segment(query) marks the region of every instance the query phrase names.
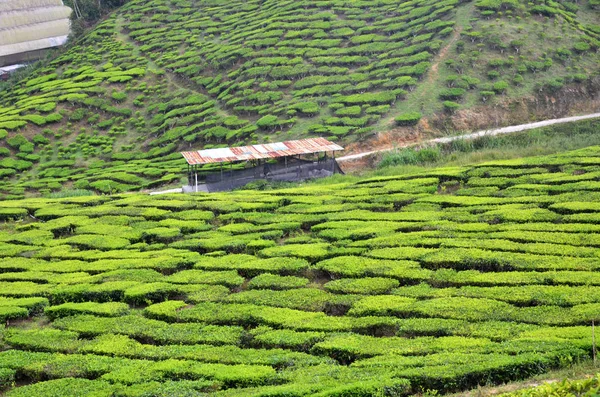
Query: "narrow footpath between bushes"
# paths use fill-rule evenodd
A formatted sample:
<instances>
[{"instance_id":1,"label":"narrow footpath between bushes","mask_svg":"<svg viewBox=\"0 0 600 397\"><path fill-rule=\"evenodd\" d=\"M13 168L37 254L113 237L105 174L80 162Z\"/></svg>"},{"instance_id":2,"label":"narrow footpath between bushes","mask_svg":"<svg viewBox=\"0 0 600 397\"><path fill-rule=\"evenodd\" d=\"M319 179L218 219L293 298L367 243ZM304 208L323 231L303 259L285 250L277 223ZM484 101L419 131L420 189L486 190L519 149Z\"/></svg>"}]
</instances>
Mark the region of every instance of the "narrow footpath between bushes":
<instances>
[{"instance_id":1,"label":"narrow footpath between bushes","mask_svg":"<svg viewBox=\"0 0 600 397\"><path fill-rule=\"evenodd\" d=\"M371 155L396 149L419 145L446 143L462 139L472 139L484 136L493 136L523 131L558 124L573 122L587 119L600 118L600 113L593 113L591 114L555 119L546 120L537 122L480 131L462 135L437 138L424 141L405 144L400 144L395 147L363 152L340 157L336 159L339 162L351 161L363 158Z\"/></svg>"}]
</instances>

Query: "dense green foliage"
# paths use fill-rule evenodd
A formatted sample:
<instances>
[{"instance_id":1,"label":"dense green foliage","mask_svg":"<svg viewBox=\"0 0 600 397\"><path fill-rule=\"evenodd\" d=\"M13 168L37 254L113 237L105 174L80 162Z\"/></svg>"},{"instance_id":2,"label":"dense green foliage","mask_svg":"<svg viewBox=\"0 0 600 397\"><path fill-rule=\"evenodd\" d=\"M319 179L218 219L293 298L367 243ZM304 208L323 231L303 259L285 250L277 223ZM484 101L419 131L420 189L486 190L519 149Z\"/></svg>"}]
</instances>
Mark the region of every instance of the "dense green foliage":
<instances>
[{"instance_id":1,"label":"dense green foliage","mask_svg":"<svg viewBox=\"0 0 600 397\"><path fill-rule=\"evenodd\" d=\"M165 396L169 395L268 396L403 396L428 390L449 392L528 377L590 357L592 349L591 322L600 320L599 199L600 147L590 147L557 155L490 162L475 166L432 169L414 173L262 191L240 191L220 194L83 196L59 199L35 198L0 202L0 213L7 215L0 229L0 319L8 325L1 328L0 383L8 396L50 395L65 396Z\"/></svg>"},{"instance_id":2,"label":"dense green foliage","mask_svg":"<svg viewBox=\"0 0 600 397\"><path fill-rule=\"evenodd\" d=\"M588 0L577 3L534 1L529 3L455 0L435 0L359 2L335 1L270 1L130 0L82 38L0 94L0 198L49 195L64 188L113 194L179 182L185 165L177 150L280 140L320 135L340 141L363 140L387 126L416 124L421 113L425 117L496 102L494 98L520 98L534 94L554 93L564 87L591 85L598 68L598 14ZM93 6L112 7L123 3L119 0L98 1L78 1L82 14L95 12Z\"/></svg>"}]
</instances>

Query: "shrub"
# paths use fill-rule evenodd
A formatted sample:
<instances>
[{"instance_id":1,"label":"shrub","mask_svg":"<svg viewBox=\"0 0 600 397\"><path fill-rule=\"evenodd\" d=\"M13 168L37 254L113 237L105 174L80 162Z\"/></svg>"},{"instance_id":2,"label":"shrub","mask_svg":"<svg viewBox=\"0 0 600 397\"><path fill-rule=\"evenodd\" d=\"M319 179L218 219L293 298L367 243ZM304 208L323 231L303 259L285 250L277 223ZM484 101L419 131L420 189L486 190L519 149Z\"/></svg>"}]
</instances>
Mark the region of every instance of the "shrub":
<instances>
[{"instance_id":1,"label":"shrub","mask_svg":"<svg viewBox=\"0 0 600 397\"><path fill-rule=\"evenodd\" d=\"M36 107L36 110L43 113L48 113L52 111L56 108L56 102L48 102L44 104L42 104Z\"/></svg>"},{"instance_id":2,"label":"shrub","mask_svg":"<svg viewBox=\"0 0 600 397\"><path fill-rule=\"evenodd\" d=\"M583 41L580 41L575 43L573 48L578 52L582 53L585 52L589 51L591 47L587 42Z\"/></svg>"},{"instance_id":3,"label":"shrub","mask_svg":"<svg viewBox=\"0 0 600 397\"><path fill-rule=\"evenodd\" d=\"M7 368L0 368L0 390L5 389L14 385L16 372L15 370Z\"/></svg>"},{"instance_id":4,"label":"shrub","mask_svg":"<svg viewBox=\"0 0 600 397\"><path fill-rule=\"evenodd\" d=\"M282 330L274 330L268 327L258 327L252 330L254 340L264 347L273 348L277 347L297 349L302 350L306 350L316 343L326 338L327 334L324 332L304 331Z\"/></svg>"},{"instance_id":5,"label":"shrub","mask_svg":"<svg viewBox=\"0 0 600 397\"><path fill-rule=\"evenodd\" d=\"M294 109L301 113L305 115L312 116L317 114L320 112L320 108L318 104L315 102L300 102L289 107L292 109Z\"/></svg>"},{"instance_id":6,"label":"shrub","mask_svg":"<svg viewBox=\"0 0 600 397\"><path fill-rule=\"evenodd\" d=\"M169 324L162 321L148 319L135 315L123 316L115 318L107 317L98 317L87 315L80 315L55 320L52 325L59 329L67 330L90 336L111 333L136 337L150 338L160 343L173 344L192 344L205 343L218 345L225 344L237 344L241 339L243 328L234 326L219 326L199 324Z\"/></svg>"},{"instance_id":7,"label":"shrub","mask_svg":"<svg viewBox=\"0 0 600 397\"><path fill-rule=\"evenodd\" d=\"M29 143L29 141L24 136L20 134L16 134L6 140L6 143L13 148L18 148L23 145Z\"/></svg>"},{"instance_id":8,"label":"shrub","mask_svg":"<svg viewBox=\"0 0 600 397\"><path fill-rule=\"evenodd\" d=\"M258 253L264 257L295 257L309 260L314 262L326 258L329 254L330 245L325 243L314 243L312 244L290 244L263 249Z\"/></svg>"},{"instance_id":9,"label":"shrub","mask_svg":"<svg viewBox=\"0 0 600 397\"><path fill-rule=\"evenodd\" d=\"M509 84L506 82L501 80L494 83L493 88L494 92L498 93L502 93L506 91L507 88L508 90Z\"/></svg>"},{"instance_id":10,"label":"shrub","mask_svg":"<svg viewBox=\"0 0 600 397\"><path fill-rule=\"evenodd\" d=\"M397 96L395 93L388 91L383 91L385 92L371 93L357 94L346 96L342 96L335 99L335 101L347 104L371 104L378 105L387 104L391 103L395 101Z\"/></svg>"},{"instance_id":11,"label":"shrub","mask_svg":"<svg viewBox=\"0 0 600 397\"><path fill-rule=\"evenodd\" d=\"M336 110L335 113L338 116L346 116L355 117L359 116L363 112L362 111L361 107L357 105L357 106L342 107L342 108Z\"/></svg>"},{"instance_id":12,"label":"shrub","mask_svg":"<svg viewBox=\"0 0 600 397\"><path fill-rule=\"evenodd\" d=\"M397 280L385 278L371 277L365 277L360 279L341 279L328 282L323 286L326 290L337 293L354 294L383 294L388 292L393 288L397 287L401 284Z\"/></svg>"},{"instance_id":13,"label":"shrub","mask_svg":"<svg viewBox=\"0 0 600 397\"><path fill-rule=\"evenodd\" d=\"M116 391L118 388L108 382L68 377L66 378L50 380L33 384L11 391L13 397L22 397L34 395L49 395L56 394L57 391L64 395L109 395Z\"/></svg>"},{"instance_id":14,"label":"shrub","mask_svg":"<svg viewBox=\"0 0 600 397\"><path fill-rule=\"evenodd\" d=\"M354 304L348 313L349 315L362 316L367 316L371 315L380 316L402 316L405 314L410 313L410 309L415 301L415 299L411 298L396 296L380 295L382 296L372 296L363 298Z\"/></svg>"},{"instance_id":15,"label":"shrub","mask_svg":"<svg viewBox=\"0 0 600 397\"><path fill-rule=\"evenodd\" d=\"M205 257L194 265L195 268L217 270L236 270L244 275L256 275L265 272L274 272L284 274L296 273L304 270L308 268L309 264L306 260L294 258L288 258L278 257L266 259L260 259L256 257L248 255L228 255L226 256L213 258Z\"/></svg>"},{"instance_id":16,"label":"shrub","mask_svg":"<svg viewBox=\"0 0 600 397\"><path fill-rule=\"evenodd\" d=\"M125 314L129 311L129 306L123 303L117 302L98 303L92 302L85 302L83 303L65 303L60 305L47 307L45 309L45 313L51 320L58 318L81 314L92 314L100 316L117 317Z\"/></svg>"},{"instance_id":17,"label":"shrub","mask_svg":"<svg viewBox=\"0 0 600 397\"><path fill-rule=\"evenodd\" d=\"M448 112L452 113L459 109L460 108L460 104L450 101L444 101L443 103L444 109Z\"/></svg>"},{"instance_id":18,"label":"shrub","mask_svg":"<svg viewBox=\"0 0 600 397\"><path fill-rule=\"evenodd\" d=\"M25 308L13 306L0 306L0 321L5 322L9 320L24 318L28 317L29 311Z\"/></svg>"},{"instance_id":19,"label":"shrub","mask_svg":"<svg viewBox=\"0 0 600 397\"><path fill-rule=\"evenodd\" d=\"M0 208L0 220L18 219L22 218L28 214L27 210L23 208Z\"/></svg>"},{"instance_id":20,"label":"shrub","mask_svg":"<svg viewBox=\"0 0 600 397\"><path fill-rule=\"evenodd\" d=\"M43 311L44 307L48 305L48 299L44 298L36 297L30 298L0 298L0 307L17 307L26 308L29 312L30 315L34 315L38 314Z\"/></svg>"},{"instance_id":21,"label":"shrub","mask_svg":"<svg viewBox=\"0 0 600 397\"><path fill-rule=\"evenodd\" d=\"M265 115L256 122L256 124L259 128L264 129L272 129L277 126L279 125L279 121L277 117L278 116L270 115Z\"/></svg>"},{"instance_id":22,"label":"shrub","mask_svg":"<svg viewBox=\"0 0 600 397\"><path fill-rule=\"evenodd\" d=\"M268 273L264 273L251 279L248 284L248 288L253 289L271 289L280 290L298 288L303 288L311 281L303 277L287 276L281 276Z\"/></svg>"},{"instance_id":23,"label":"shrub","mask_svg":"<svg viewBox=\"0 0 600 397\"><path fill-rule=\"evenodd\" d=\"M180 291L178 286L169 283L161 282L153 282L155 283L140 284L127 288L124 292L124 299L125 301L135 305L140 305L155 302L161 302L177 295Z\"/></svg>"},{"instance_id":24,"label":"shrub","mask_svg":"<svg viewBox=\"0 0 600 397\"><path fill-rule=\"evenodd\" d=\"M57 122L62 120L62 115L58 113L53 113L46 116L46 123L52 123Z\"/></svg>"},{"instance_id":25,"label":"shrub","mask_svg":"<svg viewBox=\"0 0 600 397\"><path fill-rule=\"evenodd\" d=\"M69 121L79 121L83 119L86 115L86 110L82 108L79 108L75 110L69 115Z\"/></svg>"},{"instance_id":26,"label":"shrub","mask_svg":"<svg viewBox=\"0 0 600 397\"><path fill-rule=\"evenodd\" d=\"M461 88L449 88L441 90L439 95L441 99L448 100L458 99L462 97L465 93L465 89Z\"/></svg>"},{"instance_id":27,"label":"shrub","mask_svg":"<svg viewBox=\"0 0 600 397\"><path fill-rule=\"evenodd\" d=\"M111 97L114 101L119 103L125 101L127 98L127 94L124 92L120 92L116 91L111 94Z\"/></svg>"},{"instance_id":28,"label":"shrub","mask_svg":"<svg viewBox=\"0 0 600 397\"><path fill-rule=\"evenodd\" d=\"M399 116L395 118L396 124L400 126L413 126L417 124L420 120L422 116L421 113L417 112L406 112L408 113L404 113Z\"/></svg>"},{"instance_id":29,"label":"shrub","mask_svg":"<svg viewBox=\"0 0 600 397\"><path fill-rule=\"evenodd\" d=\"M189 270L183 270L172 275L166 278L167 282L180 284L219 284L231 287L239 287L244 283L245 279L238 275L237 271L215 271Z\"/></svg>"},{"instance_id":30,"label":"shrub","mask_svg":"<svg viewBox=\"0 0 600 397\"><path fill-rule=\"evenodd\" d=\"M51 141L48 139L40 134L36 134L33 138L33 142L37 145L44 145L49 143Z\"/></svg>"},{"instance_id":31,"label":"shrub","mask_svg":"<svg viewBox=\"0 0 600 397\"><path fill-rule=\"evenodd\" d=\"M130 244L129 240L123 238L103 235L81 234L64 239L63 242L71 245L78 246L90 249L111 250L124 248Z\"/></svg>"},{"instance_id":32,"label":"shrub","mask_svg":"<svg viewBox=\"0 0 600 397\"><path fill-rule=\"evenodd\" d=\"M10 121L6 121L2 122L0 120L0 129L13 130L17 130L27 125L27 122L23 120L14 120Z\"/></svg>"}]
</instances>

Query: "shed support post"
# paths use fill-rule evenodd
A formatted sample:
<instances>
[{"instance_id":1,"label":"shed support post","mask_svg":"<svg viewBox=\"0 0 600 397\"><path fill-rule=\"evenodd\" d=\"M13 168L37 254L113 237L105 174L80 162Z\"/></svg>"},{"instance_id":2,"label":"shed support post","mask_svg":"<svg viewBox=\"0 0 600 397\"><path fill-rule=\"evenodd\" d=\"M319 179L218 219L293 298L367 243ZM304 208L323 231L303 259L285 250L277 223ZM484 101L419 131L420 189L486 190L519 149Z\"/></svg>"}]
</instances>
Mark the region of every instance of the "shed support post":
<instances>
[{"instance_id":1,"label":"shed support post","mask_svg":"<svg viewBox=\"0 0 600 397\"><path fill-rule=\"evenodd\" d=\"M335 155L335 151L332 151L332 174L335 174L335 171L336 167L335 169L336 164Z\"/></svg>"},{"instance_id":2,"label":"shed support post","mask_svg":"<svg viewBox=\"0 0 600 397\"><path fill-rule=\"evenodd\" d=\"M195 191L197 194L198 190L198 181L197 168L197 164L194 168L195 182Z\"/></svg>"}]
</instances>

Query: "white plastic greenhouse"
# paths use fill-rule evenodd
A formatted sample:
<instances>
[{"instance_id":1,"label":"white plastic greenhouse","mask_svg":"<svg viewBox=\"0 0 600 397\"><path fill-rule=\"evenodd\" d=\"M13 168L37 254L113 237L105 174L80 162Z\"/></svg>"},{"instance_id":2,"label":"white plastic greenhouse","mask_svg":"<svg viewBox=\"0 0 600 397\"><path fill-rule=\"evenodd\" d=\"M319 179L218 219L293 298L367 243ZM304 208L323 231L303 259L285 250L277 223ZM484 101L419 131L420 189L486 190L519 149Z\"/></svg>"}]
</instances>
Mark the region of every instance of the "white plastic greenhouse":
<instances>
[{"instance_id":1,"label":"white plastic greenhouse","mask_svg":"<svg viewBox=\"0 0 600 397\"><path fill-rule=\"evenodd\" d=\"M71 9L63 5L62 0L1 0L0 5L0 67L34 60L42 57L49 48L59 46L65 43L70 31L69 17L71 13Z\"/></svg>"}]
</instances>

